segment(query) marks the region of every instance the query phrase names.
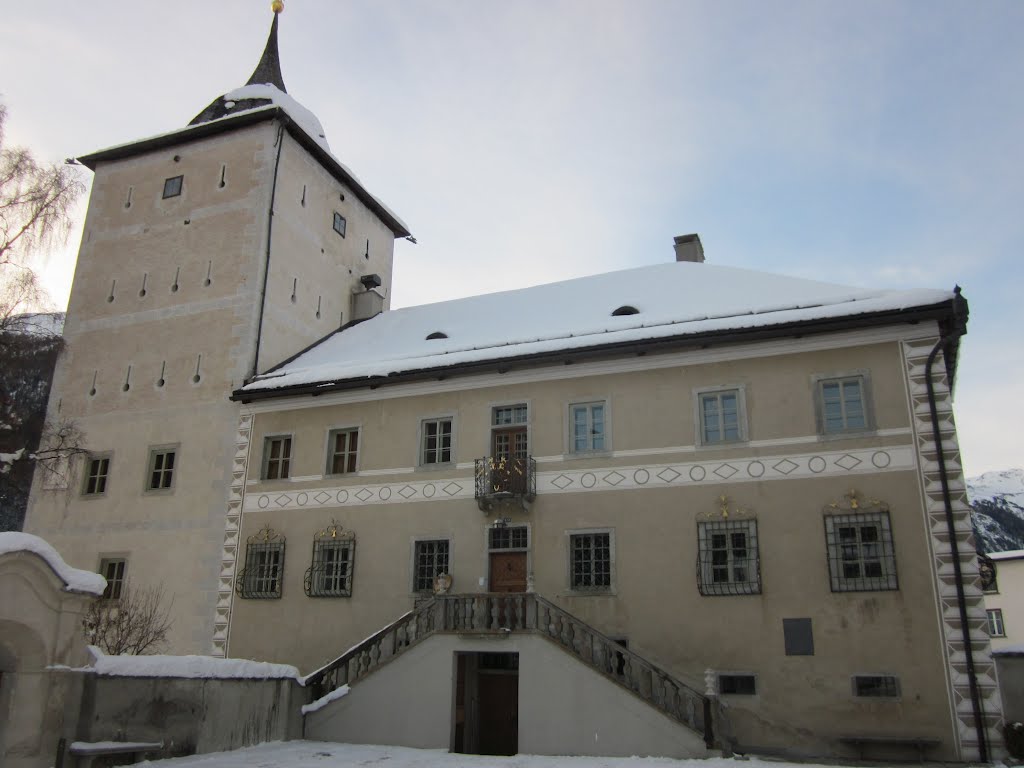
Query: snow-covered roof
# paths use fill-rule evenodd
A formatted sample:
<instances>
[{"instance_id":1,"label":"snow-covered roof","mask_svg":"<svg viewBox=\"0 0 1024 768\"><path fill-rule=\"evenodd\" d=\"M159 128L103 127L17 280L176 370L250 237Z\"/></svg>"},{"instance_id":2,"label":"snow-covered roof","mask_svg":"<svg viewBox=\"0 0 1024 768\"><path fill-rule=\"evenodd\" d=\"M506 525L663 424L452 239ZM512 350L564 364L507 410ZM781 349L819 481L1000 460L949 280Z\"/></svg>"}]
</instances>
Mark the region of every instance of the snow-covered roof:
<instances>
[{"instance_id":1,"label":"snow-covered roof","mask_svg":"<svg viewBox=\"0 0 1024 768\"><path fill-rule=\"evenodd\" d=\"M106 579L99 574L74 568L68 565L54 548L43 539L35 535L19 532L0 532L0 555L21 552L29 552L41 557L64 583L66 591L97 595L101 595L106 587Z\"/></svg>"},{"instance_id":2,"label":"snow-covered roof","mask_svg":"<svg viewBox=\"0 0 1024 768\"><path fill-rule=\"evenodd\" d=\"M857 288L742 269L691 262L670 262L532 287L389 311L337 332L285 364L257 378L235 394L241 398L250 393L294 387L329 386L340 381L385 376L557 352L802 323L933 306L953 299L953 291L920 289L903 291Z\"/></svg>"},{"instance_id":3,"label":"snow-covered roof","mask_svg":"<svg viewBox=\"0 0 1024 768\"><path fill-rule=\"evenodd\" d=\"M289 665L238 659L230 659L193 655L179 656L157 655L108 655L96 646L88 646L94 661L87 670L103 676L193 678L216 679L295 679L301 683L303 679L296 667Z\"/></svg>"},{"instance_id":4,"label":"snow-covered roof","mask_svg":"<svg viewBox=\"0 0 1024 768\"><path fill-rule=\"evenodd\" d=\"M1000 552L991 552L986 555L990 560L998 561L1020 559L1024 559L1024 550L1019 549L1017 550L1011 550Z\"/></svg>"}]
</instances>

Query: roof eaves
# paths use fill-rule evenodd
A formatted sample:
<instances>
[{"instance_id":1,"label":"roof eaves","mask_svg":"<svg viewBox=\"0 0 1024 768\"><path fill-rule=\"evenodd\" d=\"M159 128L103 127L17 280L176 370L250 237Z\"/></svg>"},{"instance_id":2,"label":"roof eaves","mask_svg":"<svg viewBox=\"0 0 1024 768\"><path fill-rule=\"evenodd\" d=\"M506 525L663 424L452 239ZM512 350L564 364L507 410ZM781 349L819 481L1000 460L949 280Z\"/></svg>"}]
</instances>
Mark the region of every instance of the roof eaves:
<instances>
[{"instance_id":1,"label":"roof eaves","mask_svg":"<svg viewBox=\"0 0 1024 768\"><path fill-rule=\"evenodd\" d=\"M271 105L212 121L198 123L180 130L80 156L77 160L94 172L99 163L124 159L155 150L176 146L239 128L276 118L282 122L297 141L318 160L325 169L339 181L352 188L358 199L379 217L397 238L411 236L409 230L330 154L317 142L280 106Z\"/></svg>"},{"instance_id":2,"label":"roof eaves","mask_svg":"<svg viewBox=\"0 0 1024 768\"><path fill-rule=\"evenodd\" d=\"M245 403L259 400L306 395L317 396L331 392L383 386L491 372L505 373L514 368L532 368L559 363L570 364L587 360L665 353L712 346L746 343L792 336L797 337L897 324L911 324L947 318L952 310L953 299L938 304L852 316L800 321L777 325L689 334L680 334L666 338L601 344L593 346L498 358L434 368L419 369L378 376L334 380L269 389L247 391L243 388L234 391L229 399Z\"/></svg>"}]
</instances>

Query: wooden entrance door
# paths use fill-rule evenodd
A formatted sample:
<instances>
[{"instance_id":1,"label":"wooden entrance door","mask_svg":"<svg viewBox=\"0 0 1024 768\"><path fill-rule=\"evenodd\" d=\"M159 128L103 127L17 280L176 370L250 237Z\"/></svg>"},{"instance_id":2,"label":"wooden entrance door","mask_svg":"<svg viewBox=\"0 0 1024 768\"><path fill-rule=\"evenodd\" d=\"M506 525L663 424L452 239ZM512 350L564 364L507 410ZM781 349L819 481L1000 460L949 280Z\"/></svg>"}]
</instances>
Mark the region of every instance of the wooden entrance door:
<instances>
[{"instance_id":1,"label":"wooden entrance door","mask_svg":"<svg viewBox=\"0 0 1024 768\"><path fill-rule=\"evenodd\" d=\"M481 670L478 676L479 706L479 755L515 755L518 751L518 674L514 672L502 672Z\"/></svg>"},{"instance_id":2,"label":"wooden entrance door","mask_svg":"<svg viewBox=\"0 0 1024 768\"><path fill-rule=\"evenodd\" d=\"M490 567L489 588L490 592L526 592L527 582L527 552L491 552L490 557Z\"/></svg>"}]
</instances>

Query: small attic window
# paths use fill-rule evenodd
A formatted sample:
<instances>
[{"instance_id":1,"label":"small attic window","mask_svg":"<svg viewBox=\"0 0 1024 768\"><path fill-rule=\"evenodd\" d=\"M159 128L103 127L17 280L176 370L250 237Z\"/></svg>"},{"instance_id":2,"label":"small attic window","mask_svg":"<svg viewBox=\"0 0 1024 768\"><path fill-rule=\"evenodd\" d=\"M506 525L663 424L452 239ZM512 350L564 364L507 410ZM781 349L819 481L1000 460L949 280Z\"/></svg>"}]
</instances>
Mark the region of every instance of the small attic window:
<instances>
[{"instance_id":1,"label":"small attic window","mask_svg":"<svg viewBox=\"0 0 1024 768\"><path fill-rule=\"evenodd\" d=\"M183 180L183 176L179 175L165 179L162 197L165 199L173 197L180 196L182 192Z\"/></svg>"},{"instance_id":2,"label":"small attic window","mask_svg":"<svg viewBox=\"0 0 1024 768\"><path fill-rule=\"evenodd\" d=\"M616 309L612 312L612 316L619 316L634 315L639 313L638 309L632 306L628 305L623 305Z\"/></svg>"},{"instance_id":3,"label":"small attic window","mask_svg":"<svg viewBox=\"0 0 1024 768\"><path fill-rule=\"evenodd\" d=\"M436 331L426 336L426 340L445 339L449 337L444 332Z\"/></svg>"},{"instance_id":4,"label":"small attic window","mask_svg":"<svg viewBox=\"0 0 1024 768\"><path fill-rule=\"evenodd\" d=\"M333 227L334 231L344 238L346 236L347 222L344 216L337 212L334 212L333 217Z\"/></svg>"}]
</instances>

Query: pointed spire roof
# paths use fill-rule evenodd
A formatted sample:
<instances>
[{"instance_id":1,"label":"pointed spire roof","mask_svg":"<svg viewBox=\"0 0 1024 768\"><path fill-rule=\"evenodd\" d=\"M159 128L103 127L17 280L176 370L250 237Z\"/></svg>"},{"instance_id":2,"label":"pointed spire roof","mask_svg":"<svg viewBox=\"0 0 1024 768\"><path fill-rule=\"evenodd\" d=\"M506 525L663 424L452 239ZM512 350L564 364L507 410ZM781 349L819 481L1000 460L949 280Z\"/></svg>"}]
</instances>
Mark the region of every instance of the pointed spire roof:
<instances>
[{"instance_id":1,"label":"pointed spire roof","mask_svg":"<svg viewBox=\"0 0 1024 768\"><path fill-rule=\"evenodd\" d=\"M282 76L278 46L278 27L280 13L275 12L269 36L261 60L245 85L256 85L269 84L273 85L283 92L287 92Z\"/></svg>"},{"instance_id":2,"label":"pointed spire roof","mask_svg":"<svg viewBox=\"0 0 1024 768\"><path fill-rule=\"evenodd\" d=\"M281 70L278 40L279 17L284 5L275 3L273 20L265 48L258 64L243 88L221 95L190 121L189 126L215 120L244 111L275 104L274 89L283 94L287 93ZM245 88L252 86L267 86L263 89L256 89L241 93Z\"/></svg>"}]
</instances>

